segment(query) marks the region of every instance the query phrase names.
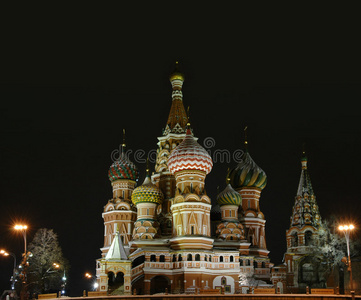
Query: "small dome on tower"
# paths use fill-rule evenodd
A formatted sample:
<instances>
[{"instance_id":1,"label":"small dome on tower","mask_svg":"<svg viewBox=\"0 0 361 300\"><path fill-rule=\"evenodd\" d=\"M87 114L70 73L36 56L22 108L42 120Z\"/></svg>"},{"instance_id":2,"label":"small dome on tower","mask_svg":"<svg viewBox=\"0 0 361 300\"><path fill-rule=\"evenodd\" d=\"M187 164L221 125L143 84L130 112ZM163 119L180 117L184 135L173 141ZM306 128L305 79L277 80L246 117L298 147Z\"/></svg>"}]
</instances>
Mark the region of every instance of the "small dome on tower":
<instances>
[{"instance_id":1,"label":"small dome on tower","mask_svg":"<svg viewBox=\"0 0 361 300\"><path fill-rule=\"evenodd\" d=\"M171 153L168 160L168 168L170 172L175 173L179 171L186 170L200 170L205 171L207 175L212 170L213 164L212 160L210 156L206 150L200 145L197 142L193 136L190 129L188 128L184 139Z\"/></svg>"},{"instance_id":2,"label":"small dome on tower","mask_svg":"<svg viewBox=\"0 0 361 300\"><path fill-rule=\"evenodd\" d=\"M184 81L184 74L179 71L179 64L177 60L176 63L175 69L170 76L170 81L172 82L174 80L179 80Z\"/></svg>"},{"instance_id":3,"label":"small dome on tower","mask_svg":"<svg viewBox=\"0 0 361 300\"><path fill-rule=\"evenodd\" d=\"M113 163L110 167L108 173L109 180L112 182L116 180L122 179L126 179L136 181L138 180L139 176L138 170L134 163L133 163L129 160L124 152L121 152L119 159L113 162Z\"/></svg>"},{"instance_id":4,"label":"small dome on tower","mask_svg":"<svg viewBox=\"0 0 361 300\"><path fill-rule=\"evenodd\" d=\"M242 156L238 165L230 171L228 175L230 179L230 183L234 189L245 187L254 187L258 188L262 190L266 185L267 181L267 177L265 172L255 163L248 152L249 151L245 151Z\"/></svg>"},{"instance_id":5,"label":"small dome on tower","mask_svg":"<svg viewBox=\"0 0 361 300\"><path fill-rule=\"evenodd\" d=\"M148 173L142 185L134 189L134 190L131 196L131 201L132 199L133 204L137 205L138 203L147 202L162 204L164 198L163 194L159 188L151 182L151 179L149 174Z\"/></svg>"},{"instance_id":6,"label":"small dome on tower","mask_svg":"<svg viewBox=\"0 0 361 300\"><path fill-rule=\"evenodd\" d=\"M218 194L217 198L217 202L220 206L227 205L234 205L238 206L241 205L242 201L242 198L240 194L234 190L230 184L228 184L224 190L220 193Z\"/></svg>"}]
</instances>

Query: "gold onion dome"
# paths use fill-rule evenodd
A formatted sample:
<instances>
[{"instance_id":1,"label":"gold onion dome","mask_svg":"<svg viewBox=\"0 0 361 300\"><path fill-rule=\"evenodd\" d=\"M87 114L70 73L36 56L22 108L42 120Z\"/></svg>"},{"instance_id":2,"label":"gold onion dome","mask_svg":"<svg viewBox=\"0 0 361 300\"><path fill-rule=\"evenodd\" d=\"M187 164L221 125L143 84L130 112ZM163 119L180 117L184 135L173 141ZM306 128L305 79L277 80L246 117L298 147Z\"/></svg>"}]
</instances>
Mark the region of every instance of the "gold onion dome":
<instances>
[{"instance_id":1,"label":"gold onion dome","mask_svg":"<svg viewBox=\"0 0 361 300\"><path fill-rule=\"evenodd\" d=\"M179 71L179 64L177 60L176 63L175 69L170 76L170 78L169 78L171 82L174 80L179 80L184 81L184 74Z\"/></svg>"},{"instance_id":2,"label":"gold onion dome","mask_svg":"<svg viewBox=\"0 0 361 300\"><path fill-rule=\"evenodd\" d=\"M160 204L162 203L164 198L163 194L159 188L151 182L151 179L149 174L147 174L145 179L142 185L134 189L134 190L131 196L131 201L132 199L133 204L137 205L139 203L149 202L154 203Z\"/></svg>"},{"instance_id":3,"label":"gold onion dome","mask_svg":"<svg viewBox=\"0 0 361 300\"><path fill-rule=\"evenodd\" d=\"M258 188L262 190L266 185L267 181L267 177L265 172L255 163L248 152L249 151L245 151L242 155L239 164L229 172L228 176L230 179L230 183L232 187L236 189L246 187L253 187Z\"/></svg>"},{"instance_id":4,"label":"gold onion dome","mask_svg":"<svg viewBox=\"0 0 361 300\"><path fill-rule=\"evenodd\" d=\"M110 167L108 173L109 180L112 182L116 180L123 179L131 180L136 181L138 180L139 176L138 170L134 163L131 162L123 151L122 151L119 158L115 161L113 163Z\"/></svg>"},{"instance_id":5,"label":"gold onion dome","mask_svg":"<svg viewBox=\"0 0 361 300\"><path fill-rule=\"evenodd\" d=\"M220 193L218 194L217 198L217 202L220 206L227 205L233 205L237 206L241 205L242 201L242 199L241 195L232 188L232 187L228 182L228 184L224 190Z\"/></svg>"}]
</instances>

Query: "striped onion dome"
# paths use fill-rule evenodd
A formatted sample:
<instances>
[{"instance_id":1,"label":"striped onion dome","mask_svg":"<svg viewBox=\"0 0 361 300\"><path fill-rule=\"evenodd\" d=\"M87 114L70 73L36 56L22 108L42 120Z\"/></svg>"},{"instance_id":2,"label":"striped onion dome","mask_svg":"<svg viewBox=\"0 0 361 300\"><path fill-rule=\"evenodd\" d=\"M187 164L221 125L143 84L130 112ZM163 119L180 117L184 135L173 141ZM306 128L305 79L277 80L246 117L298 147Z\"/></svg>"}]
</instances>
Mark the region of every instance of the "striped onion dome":
<instances>
[{"instance_id":1,"label":"striped onion dome","mask_svg":"<svg viewBox=\"0 0 361 300\"><path fill-rule=\"evenodd\" d=\"M131 198L132 202L136 205L139 203L148 202L161 204L163 202L163 198L164 198L163 194L159 188L151 182L151 179L149 175L147 175L142 185L134 189L133 194L132 192Z\"/></svg>"},{"instance_id":2,"label":"striped onion dome","mask_svg":"<svg viewBox=\"0 0 361 300\"><path fill-rule=\"evenodd\" d=\"M224 190L220 193L218 194L217 198L217 202L220 206L227 205L234 205L238 206L241 205L242 201L241 195L233 189L231 185L229 183Z\"/></svg>"},{"instance_id":3,"label":"striped onion dome","mask_svg":"<svg viewBox=\"0 0 361 300\"><path fill-rule=\"evenodd\" d=\"M136 181L138 180L139 176L138 170L134 163L131 162L128 158L124 152L121 152L119 159L113 162L113 163L110 167L108 173L109 180L112 182L116 180L122 179L126 179Z\"/></svg>"},{"instance_id":4,"label":"striped onion dome","mask_svg":"<svg viewBox=\"0 0 361 300\"><path fill-rule=\"evenodd\" d=\"M249 151L245 151L241 157L239 164L229 172L228 176L230 179L230 183L232 187L236 189L246 187L254 187L258 188L262 190L266 185L267 181L267 177L265 172L255 163L248 152Z\"/></svg>"},{"instance_id":5,"label":"striped onion dome","mask_svg":"<svg viewBox=\"0 0 361 300\"><path fill-rule=\"evenodd\" d=\"M205 171L207 175L211 170L213 166L213 163L211 158L207 151L200 145L196 141L193 136L190 129L188 128L184 139L171 153L168 160L168 168L170 172L175 173L179 171L186 170L200 170Z\"/></svg>"}]
</instances>

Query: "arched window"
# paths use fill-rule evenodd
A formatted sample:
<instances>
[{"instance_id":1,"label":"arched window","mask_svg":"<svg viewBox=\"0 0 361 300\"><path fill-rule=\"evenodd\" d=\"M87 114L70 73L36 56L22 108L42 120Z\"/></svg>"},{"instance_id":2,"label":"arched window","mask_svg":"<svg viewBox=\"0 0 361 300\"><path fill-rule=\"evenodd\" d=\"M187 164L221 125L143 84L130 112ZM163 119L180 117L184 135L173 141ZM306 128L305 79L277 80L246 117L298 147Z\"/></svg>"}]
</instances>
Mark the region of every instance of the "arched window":
<instances>
[{"instance_id":1,"label":"arched window","mask_svg":"<svg viewBox=\"0 0 361 300\"><path fill-rule=\"evenodd\" d=\"M150 258L151 263L152 262L156 262L156 255L151 255Z\"/></svg>"},{"instance_id":2,"label":"arched window","mask_svg":"<svg viewBox=\"0 0 361 300\"><path fill-rule=\"evenodd\" d=\"M258 268L258 264L255 260L253 263L254 264L254 268Z\"/></svg>"},{"instance_id":3,"label":"arched window","mask_svg":"<svg viewBox=\"0 0 361 300\"><path fill-rule=\"evenodd\" d=\"M165 262L165 256L164 255L160 255L159 261L161 262Z\"/></svg>"},{"instance_id":4,"label":"arched window","mask_svg":"<svg viewBox=\"0 0 361 300\"><path fill-rule=\"evenodd\" d=\"M205 255L205 261L207 261L207 255Z\"/></svg>"},{"instance_id":5,"label":"arched window","mask_svg":"<svg viewBox=\"0 0 361 300\"><path fill-rule=\"evenodd\" d=\"M176 254L174 254L172 260L174 262L176 262L177 257Z\"/></svg>"},{"instance_id":6,"label":"arched window","mask_svg":"<svg viewBox=\"0 0 361 300\"><path fill-rule=\"evenodd\" d=\"M248 258L247 262L247 266L250 266L250 260Z\"/></svg>"},{"instance_id":7,"label":"arched window","mask_svg":"<svg viewBox=\"0 0 361 300\"><path fill-rule=\"evenodd\" d=\"M195 261L200 261L200 254L196 254L195 257Z\"/></svg>"},{"instance_id":8,"label":"arched window","mask_svg":"<svg viewBox=\"0 0 361 300\"><path fill-rule=\"evenodd\" d=\"M182 255L180 253L178 256L178 261L182 261Z\"/></svg>"},{"instance_id":9,"label":"arched window","mask_svg":"<svg viewBox=\"0 0 361 300\"><path fill-rule=\"evenodd\" d=\"M220 256L219 261L222 262L223 262L223 256Z\"/></svg>"},{"instance_id":10,"label":"arched window","mask_svg":"<svg viewBox=\"0 0 361 300\"><path fill-rule=\"evenodd\" d=\"M211 263L212 259L211 255L209 255L209 256L209 260Z\"/></svg>"},{"instance_id":11,"label":"arched window","mask_svg":"<svg viewBox=\"0 0 361 300\"><path fill-rule=\"evenodd\" d=\"M266 262L262 262L262 268L266 268L265 263Z\"/></svg>"},{"instance_id":12,"label":"arched window","mask_svg":"<svg viewBox=\"0 0 361 300\"><path fill-rule=\"evenodd\" d=\"M187 261L192 261L192 254L188 254L187 257Z\"/></svg>"},{"instance_id":13,"label":"arched window","mask_svg":"<svg viewBox=\"0 0 361 300\"><path fill-rule=\"evenodd\" d=\"M310 231L306 231L305 234L305 244L306 246L310 246L312 243L312 232Z\"/></svg>"},{"instance_id":14,"label":"arched window","mask_svg":"<svg viewBox=\"0 0 361 300\"><path fill-rule=\"evenodd\" d=\"M292 234L292 245L293 247L297 247L298 245L298 237L297 232L296 232Z\"/></svg>"},{"instance_id":15,"label":"arched window","mask_svg":"<svg viewBox=\"0 0 361 300\"><path fill-rule=\"evenodd\" d=\"M191 226L191 235L194 235L194 226Z\"/></svg>"},{"instance_id":16,"label":"arched window","mask_svg":"<svg viewBox=\"0 0 361 300\"><path fill-rule=\"evenodd\" d=\"M233 256L230 256L230 262L233 262L234 260Z\"/></svg>"},{"instance_id":17,"label":"arched window","mask_svg":"<svg viewBox=\"0 0 361 300\"><path fill-rule=\"evenodd\" d=\"M240 266L243 266L243 260L241 259L238 261L240 262Z\"/></svg>"}]
</instances>

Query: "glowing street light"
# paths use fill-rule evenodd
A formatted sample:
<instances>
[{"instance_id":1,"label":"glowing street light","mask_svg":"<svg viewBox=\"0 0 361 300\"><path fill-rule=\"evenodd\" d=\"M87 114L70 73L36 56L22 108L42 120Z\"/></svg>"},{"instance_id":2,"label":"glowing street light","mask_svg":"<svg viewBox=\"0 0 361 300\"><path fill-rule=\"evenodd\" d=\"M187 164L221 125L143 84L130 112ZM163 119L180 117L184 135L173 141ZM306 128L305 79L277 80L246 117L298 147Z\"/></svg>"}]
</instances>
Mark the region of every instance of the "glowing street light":
<instances>
[{"instance_id":1,"label":"glowing street light","mask_svg":"<svg viewBox=\"0 0 361 300\"><path fill-rule=\"evenodd\" d=\"M27 247L26 238L26 231L28 228L28 226L26 225L16 224L14 227L14 229L22 232L24 240L24 252L26 256Z\"/></svg>"},{"instance_id":2,"label":"glowing street light","mask_svg":"<svg viewBox=\"0 0 361 300\"><path fill-rule=\"evenodd\" d=\"M350 232L355 229L355 226L352 224L348 224L350 225L341 225L337 228L344 233L346 241L347 247L348 262L347 260L348 271L350 272L350 286L351 290L350 292L352 296L353 300L354 298L354 291L353 284L352 271L350 253L349 241L350 237Z\"/></svg>"},{"instance_id":3,"label":"glowing street light","mask_svg":"<svg viewBox=\"0 0 361 300\"><path fill-rule=\"evenodd\" d=\"M8 252L2 249L1 251L0 249L0 254L4 256L9 256L9 255L13 257L14 261L13 273L12 278L12 290L14 290L15 286L15 279L16 263L16 257L14 253Z\"/></svg>"},{"instance_id":4,"label":"glowing street light","mask_svg":"<svg viewBox=\"0 0 361 300\"><path fill-rule=\"evenodd\" d=\"M99 286L96 280L96 277L95 276L90 274L91 273L85 273L85 277L89 279L94 278L93 288L95 291L98 287Z\"/></svg>"}]
</instances>

